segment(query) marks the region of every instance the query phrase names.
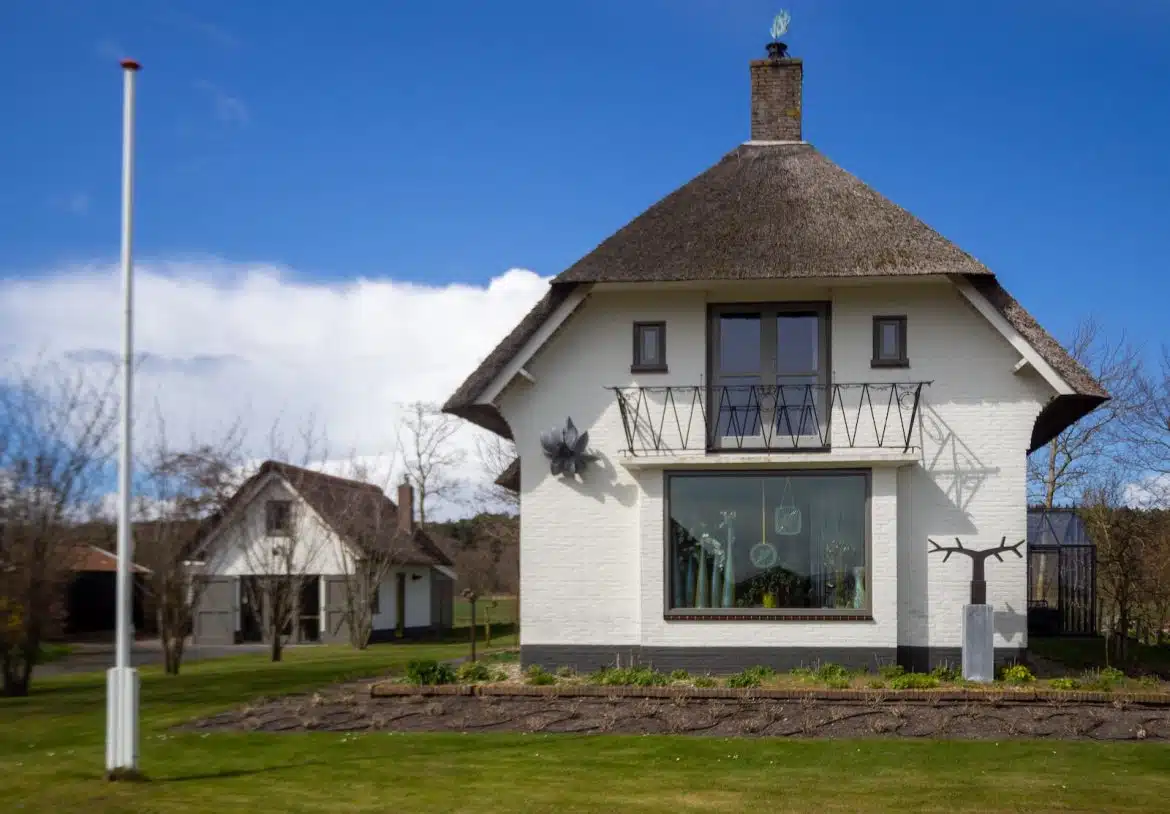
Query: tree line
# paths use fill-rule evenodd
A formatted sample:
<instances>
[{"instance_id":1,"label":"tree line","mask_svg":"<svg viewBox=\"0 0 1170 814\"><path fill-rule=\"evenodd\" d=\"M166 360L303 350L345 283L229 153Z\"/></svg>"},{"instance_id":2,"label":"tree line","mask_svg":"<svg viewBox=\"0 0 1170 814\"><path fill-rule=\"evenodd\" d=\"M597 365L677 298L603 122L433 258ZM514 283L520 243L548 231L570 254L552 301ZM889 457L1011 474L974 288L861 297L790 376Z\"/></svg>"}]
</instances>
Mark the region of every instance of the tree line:
<instances>
[{"instance_id":1,"label":"tree line","mask_svg":"<svg viewBox=\"0 0 1170 814\"><path fill-rule=\"evenodd\" d=\"M367 647L373 622L372 601L378 586L401 561L401 540L395 537L395 516L386 509L384 495L395 498L390 470L400 470L413 486L419 525L432 524L428 515L439 501L482 516L481 533L457 536L450 552L465 583L490 592L515 583L504 571L515 568L514 496L494 485L477 485L476 463L494 479L512 459L510 445L496 439L479 443L473 459L457 443L458 421L431 404L418 402L403 406L394 449L373 464L355 455L330 459L326 435L311 418L291 431L274 424L262 445L249 445L241 422L210 438L171 439L159 407L137 418L134 466L134 563L147 570L139 579L143 604L162 646L165 672L178 675L206 579L194 563L206 560L216 522L239 508L232 500L254 474L255 449L266 446L266 458L312 470L329 460L335 478L313 478L314 499L330 501L331 529L354 544L344 548L344 617L352 646ZM113 551L116 538L111 500L118 427L118 371L41 361L26 366L10 363L0 367L0 666L4 695L27 695L45 643L62 634L67 592L79 554L91 543ZM262 524L233 524L248 570L266 577L244 581L245 601L266 609L262 621L276 661L298 622L301 595L322 536L316 513L306 512L283 523L282 538L273 546Z\"/></svg>"},{"instance_id":2,"label":"tree line","mask_svg":"<svg viewBox=\"0 0 1170 814\"><path fill-rule=\"evenodd\" d=\"M1029 499L1037 507L1075 506L1097 550L1097 619L1113 657L1126 659L1132 641L1162 645L1170 632L1170 390L1170 346L1163 346L1155 353L1123 334L1111 335L1092 319L1080 323L1069 346L1070 353L1110 392L1112 398L1029 457Z\"/></svg>"}]
</instances>

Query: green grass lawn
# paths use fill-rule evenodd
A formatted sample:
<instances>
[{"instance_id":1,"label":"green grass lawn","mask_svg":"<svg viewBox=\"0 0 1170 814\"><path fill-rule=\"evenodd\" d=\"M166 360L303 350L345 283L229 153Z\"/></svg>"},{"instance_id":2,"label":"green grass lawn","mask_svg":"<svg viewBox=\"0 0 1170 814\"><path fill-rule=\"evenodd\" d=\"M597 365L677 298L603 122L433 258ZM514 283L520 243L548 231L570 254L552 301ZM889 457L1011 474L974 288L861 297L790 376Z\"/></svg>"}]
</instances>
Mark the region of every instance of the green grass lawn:
<instances>
[{"instance_id":1,"label":"green grass lawn","mask_svg":"<svg viewBox=\"0 0 1170 814\"><path fill-rule=\"evenodd\" d=\"M371 647L364 654L339 647L293 648L284 664L272 665L256 654L192 664L176 679L143 669L141 765L149 782L109 784L103 780L104 675L61 676L37 683L32 698L0 700L0 812L223 812L239 810L306 812L693 812L903 812L915 810L957 812L1059 811L1134 812L1163 810L1170 793L1170 750L1160 745L1034 742L731 740L694 737L623 737L514 735L290 734L172 734L171 725L260 696L309 690L331 681L400 670L410 658L448 658L464 654L464 644L402 644Z\"/></svg>"},{"instance_id":2,"label":"green grass lawn","mask_svg":"<svg viewBox=\"0 0 1170 814\"><path fill-rule=\"evenodd\" d=\"M493 625L500 623L515 623L518 618L518 599L513 596L502 596L494 599L495 607L488 609L484 607L492 600L482 599L477 602L477 625L483 626L485 620L484 615L486 609L490 615L490 619ZM469 627L471 623L470 618L470 604L461 598L456 598L454 612L454 626L459 627Z\"/></svg>"}]
</instances>

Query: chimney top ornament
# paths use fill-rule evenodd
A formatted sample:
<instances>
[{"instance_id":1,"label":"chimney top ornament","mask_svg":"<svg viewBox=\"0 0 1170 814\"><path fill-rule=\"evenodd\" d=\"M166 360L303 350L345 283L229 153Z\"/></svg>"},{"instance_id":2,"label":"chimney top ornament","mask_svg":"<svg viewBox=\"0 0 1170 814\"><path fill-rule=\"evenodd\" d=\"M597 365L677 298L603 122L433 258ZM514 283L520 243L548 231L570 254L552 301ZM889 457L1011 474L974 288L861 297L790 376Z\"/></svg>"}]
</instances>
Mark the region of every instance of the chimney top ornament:
<instances>
[{"instance_id":1,"label":"chimney top ornament","mask_svg":"<svg viewBox=\"0 0 1170 814\"><path fill-rule=\"evenodd\" d=\"M791 19L791 15L785 10L781 10L775 17L772 24L770 33L773 41L777 41L787 33Z\"/></svg>"},{"instance_id":2,"label":"chimney top ornament","mask_svg":"<svg viewBox=\"0 0 1170 814\"><path fill-rule=\"evenodd\" d=\"M767 45L767 54L770 59L782 59L787 57L787 45L779 40L788 32L791 19L791 15L784 9L774 18L770 31L772 39Z\"/></svg>"}]
</instances>

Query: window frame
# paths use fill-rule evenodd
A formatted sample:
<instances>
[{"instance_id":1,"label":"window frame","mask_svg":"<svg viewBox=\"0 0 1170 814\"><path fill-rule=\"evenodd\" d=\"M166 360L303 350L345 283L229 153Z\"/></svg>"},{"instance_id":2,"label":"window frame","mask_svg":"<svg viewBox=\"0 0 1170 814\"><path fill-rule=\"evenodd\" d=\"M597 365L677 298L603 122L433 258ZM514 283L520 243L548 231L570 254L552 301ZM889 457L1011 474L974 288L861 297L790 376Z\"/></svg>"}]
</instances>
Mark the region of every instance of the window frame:
<instances>
[{"instance_id":1,"label":"window frame","mask_svg":"<svg viewBox=\"0 0 1170 814\"><path fill-rule=\"evenodd\" d=\"M632 336L633 351L632 362L630 369L631 373L665 373L669 371L666 360L666 321L635 321L633 325ZM658 330L657 347L659 362L653 363L647 363L642 358L642 332L649 327Z\"/></svg>"},{"instance_id":2,"label":"window frame","mask_svg":"<svg viewBox=\"0 0 1170 814\"><path fill-rule=\"evenodd\" d=\"M286 499L272 499L265 502L265 529L267 537L290 537L293 520L293 501ZM282 529L276 528L273 522L273 509L279 505L286 507L287 511L286 515L288 524L286 528Z\"/></svg>"},{"instance_id":3,"label":"window frame","mask_svg":"<svg viewBox=\"0 0 1170 814\"><path fill-rule=\"evenodd\" d=\"M874 315L873 320L873 342L871 368L909 368L907 341L908 336L907 319L906 315ZM897 325L897 336L899 355L896 359L882 358L880 354L881 348L881 333L883 325L891 323Z\"/></svg>"},{"instance_id":4,"label":"window frame","mask_svg":"<svg viewBox=\"0 0 1170 814\"><path fill-rule=\"evenodd\" d=\"M830 450L832 435L832 303L828 300L801 300L797 301L757 301L712 303L708 305L707 324L707 427L708 452L741 452L753 449L815 451ZM815 443L797 442L795 446L779 443L789 436L773 428L771 434L772 443L754 447L723 443L723 438L716 434L719 427L719 411L717 391L723 379L752 375L744 372L725 375L721 369L721 342L720 319L722 315L758 313L761 319L761 356L757 373L762 385L776 385L778 365L776 354L777 333L775 323L768 327L765 317L777 318L783 315L811 314L818 317L818 369L815 374L822 397L817 407L824 443L817 434L796 436L799 439L815 439ZM765 421L765 413L770 424L776 421L775 411L761 410L761 430ZM763 435L745 436L745 442L748 437L764 439Z\"/></svg>"},{"instance_id":5,"label":"window frame","mask_svg":"<svg viewBox=\"0 0 1170 814\"><path fill-rule=\"evenodd\" d=\"M681 470L664 472L662 575L664 620L670 622L733 621L818 622L822 621L843 622L873 622L873 526L872 519L873 469L838 469L799 469ZM802 476L832 477L851 476L863 476L865 485L864 526L864 551L866 567L866 594L864 608L697 608L678 609L670 607L673 588L671 581L671 482L675 479L703 477L757 477L794 478Z\"/></svg>"}]
</instances>

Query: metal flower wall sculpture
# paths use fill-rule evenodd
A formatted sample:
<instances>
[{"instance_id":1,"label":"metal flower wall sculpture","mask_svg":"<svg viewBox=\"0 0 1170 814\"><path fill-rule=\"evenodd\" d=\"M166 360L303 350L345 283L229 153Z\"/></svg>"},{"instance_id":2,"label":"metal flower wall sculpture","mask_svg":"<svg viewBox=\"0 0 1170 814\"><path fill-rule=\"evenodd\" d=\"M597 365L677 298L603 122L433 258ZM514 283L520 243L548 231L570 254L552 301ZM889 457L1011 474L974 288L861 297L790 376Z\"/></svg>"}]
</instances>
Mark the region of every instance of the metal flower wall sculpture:
<instances>
[{"instance_id":1,"label":"metal flower wall sculpture","mask_svg":"<svg viewBox=\"0 0 1170 814\"><path fill-rule=\"evenodd\" d=\"M553 475L567 474L571 476L583 473L588 463L596 460L598 456L587 454L588 432L579 432L569 417L563 429L554 429L542 434L540 440L543 451L550 462L550 470Z\"/></svg>"}]
</instances>

